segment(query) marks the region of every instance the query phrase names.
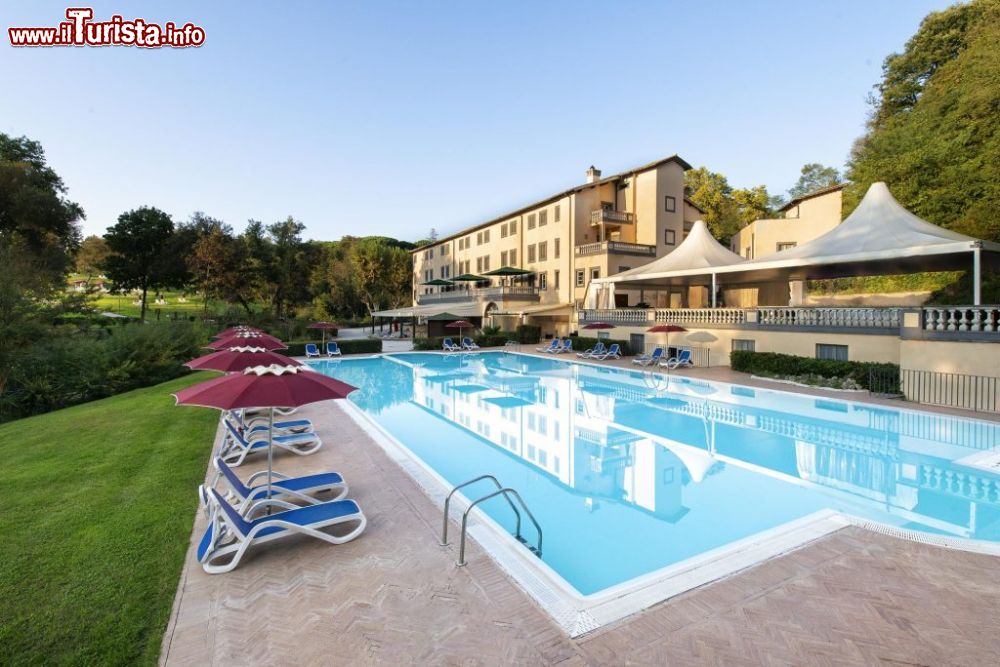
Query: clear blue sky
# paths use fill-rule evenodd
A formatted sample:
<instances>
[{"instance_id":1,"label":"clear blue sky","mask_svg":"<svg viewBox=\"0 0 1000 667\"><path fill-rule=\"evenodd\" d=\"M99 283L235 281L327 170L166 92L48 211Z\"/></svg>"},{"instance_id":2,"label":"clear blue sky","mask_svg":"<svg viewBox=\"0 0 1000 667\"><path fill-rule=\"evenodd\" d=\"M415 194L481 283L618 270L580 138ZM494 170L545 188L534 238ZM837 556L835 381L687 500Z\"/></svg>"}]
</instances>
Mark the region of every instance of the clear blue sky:
<instances>
[{"instance_id":1,"label":"clear blue sky","mask_svg":"<svg viewBox=\"0 0 1000 667\"><path fill-rule=\"evenodd\" d=\"M97 20L116 13L162 23L191 21L207 29L206 45L197 49L76 48L12 49L5 36L7 26L57 25L68 4L39 0L3 0L0 73L0 132L37 138L87 214L85 232L102 232L124 210L149 203L183 220L198 209L242 229L249 217L269 222L292 215L306 224L308 238L334 239L346 234L383 234L411 240L425 237L432 226L444 234L579 183L590 163L610 173L674 153L727 175L735 187L765 184L775 194L788 190L806 161L841 166L865 122L866 100L886 54L900 50L926 13L951 4L945 0L841 0L837 2L678 2L247 2L93 3Z\"/></svg>"}]
</instances>

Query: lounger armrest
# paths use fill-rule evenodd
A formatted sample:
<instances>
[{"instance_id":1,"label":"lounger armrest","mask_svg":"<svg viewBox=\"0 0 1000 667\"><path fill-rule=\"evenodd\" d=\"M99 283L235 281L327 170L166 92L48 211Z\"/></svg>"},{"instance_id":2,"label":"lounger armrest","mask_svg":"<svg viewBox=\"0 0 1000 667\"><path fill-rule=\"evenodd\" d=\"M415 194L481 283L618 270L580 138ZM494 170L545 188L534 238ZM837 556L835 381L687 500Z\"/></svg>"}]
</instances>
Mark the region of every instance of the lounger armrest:
<instances>
[{"instance_id":1,"label":"lounger armrest","mask_svg":"<svg viewBox=\"0 0 1000 667\"><path fill-rule=\"evenodd\" d=\"M244 483L248 486L252 486L255 481L262 478L266 478L268 474L268 470L262 470L252 474ZM273 479L277 479L282 480L291 478L290 476L276 471L272 471L271 475Z\"/></svg>"}]
</instances>

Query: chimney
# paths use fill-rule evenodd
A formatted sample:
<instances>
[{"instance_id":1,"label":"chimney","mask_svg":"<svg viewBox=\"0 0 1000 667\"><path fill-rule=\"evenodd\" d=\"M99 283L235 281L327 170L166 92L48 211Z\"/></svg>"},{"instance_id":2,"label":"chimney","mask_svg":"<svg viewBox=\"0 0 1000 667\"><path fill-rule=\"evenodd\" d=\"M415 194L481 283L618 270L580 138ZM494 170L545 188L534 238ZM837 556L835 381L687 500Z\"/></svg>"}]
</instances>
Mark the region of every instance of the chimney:
<instances>
[{"instance_id":1,"label":"chimney","mask_svg":"<svg viewBox=\"0 0 1000 667\"><path fill-rule=\"evenodd\" d=\"M592 164L586 172L587 179L587 183L593 183L598 181L601 177L601 170L596 169Z\"/></svg>"}]
</instances>

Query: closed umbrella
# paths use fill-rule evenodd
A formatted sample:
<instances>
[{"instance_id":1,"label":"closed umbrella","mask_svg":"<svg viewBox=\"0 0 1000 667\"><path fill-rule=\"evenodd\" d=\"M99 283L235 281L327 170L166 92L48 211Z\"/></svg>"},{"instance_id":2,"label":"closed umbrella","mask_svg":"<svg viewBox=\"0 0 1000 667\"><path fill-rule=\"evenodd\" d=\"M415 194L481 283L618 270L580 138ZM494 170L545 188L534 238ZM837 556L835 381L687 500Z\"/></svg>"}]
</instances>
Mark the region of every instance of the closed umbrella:
<instances>
[{"instance_id":1,"label":"closed umbrella","mask_svg":"<svg viewBox=\"0 0 1000 667\"><path fill-rule=\"evenodd\" d=\"M222 376L184 389L174 394L177 405L191 405L228 410L252 408L268 408L269 416L268 441L268 479L267 498L271 497L273 462L272 433L275 407L289 408L297 407L311 403L347 397L356 387L319 373L306 366L273 365L248 368L241 373Z\"/></svg>"},{"instance_id":2,"label":"closed umbrella","mask_svg":"<svg viewBox=\"0 0 1000 667\"><path fill-rule=\"evenodd\" d=\"M184 365L193 370L213 370L227 372L242 372L247 368L260 366L281 365L301 366L300 362L262 347L242 346L212 352L187 362Z\"/></svg>"},{"instance_id":3,"label":"closed umbrella","mask_svg":"<svg viewBox=\"0 0 1000 667\"><path fill-rule=\"evenodd\" d=\"M338 325L332 322L324 321L318 321L320 322L315 322L307 326L307 329L317 329L322 331L322 345L321 349L325 351L325 335L327 330L338 330Z\"/></svg>"}]
</instances>

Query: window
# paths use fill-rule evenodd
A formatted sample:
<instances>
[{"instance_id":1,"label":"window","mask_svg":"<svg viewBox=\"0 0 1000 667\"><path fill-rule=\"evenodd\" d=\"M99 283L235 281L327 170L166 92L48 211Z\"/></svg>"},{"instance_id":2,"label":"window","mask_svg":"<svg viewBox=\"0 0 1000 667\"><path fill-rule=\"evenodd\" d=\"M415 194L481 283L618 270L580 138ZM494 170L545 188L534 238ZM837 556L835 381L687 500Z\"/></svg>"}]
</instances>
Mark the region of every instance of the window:
<instances>
[{"instance_id":1,"label":"window","mask_svg":"<svg viewBox=\"0 0 1000 667\"><path fill-rule=\"evenodd\" d=\"M491 267L490 266L490 256L488 255L483 258L483 271L489 271Z\"/></svg>"},{"instance_id":2,"label":"window","mask_svg":"<svg viewBox=\"0 0 1000 667\"><path fill-rule=\"evenodd\" d=\"M560 238L556 238L554 241L554 258L559 260L560 256Z\"/></svg>"},{"instance_id":3,"label":"window","mask_svg":"<svg viewBox=\"0 0 1000 667\"><path fill-rule=\"evenodd\" d=\"M755 352L755 341L750 339L732 339L732 352L740 351Z\"/></svg>"},{"instance_id":4,"label":"window","mask_svg":"<svg viewBox=\"0 0 1000 667\"><path fill-rule=\"evenodd\" d=\"M676 198L672 196L665 196L665 212L676 212Z\"/></svg>"},{"instance_id":5,"label":"window","mask_svg":"<svg viewBox=\"0 0 1000 667\"><path fill-rule=\"evenodd\" d=\"M477 246L482 244L483 240L482 236L482 232L478 232L476 236L476 242Z\"/></svg>"},{"instance_id":6,"label":"window","mask_svg":"<svg viewBox=\"0 0 1000 667\"><path fill-rule=\"evenodd\" d=\"M517 263L517 251L516 249L512 249L509 253L510 261L510 266L515 266Z\"/></svg>"},{"instance_id":7,"label":"window","mask_svg":"<svg viewBox=\"0 0 1000 667\"><path fill-rule=\"evenodd\" d=\"M516 220L514 221L510 221L509 226L509 233L512 235L516 234L517 230L517 222Z\"/></svg>"},{"instance_id":8,"label":"window","mask_svg":"<svg viewBox=\"0 0 1000 667\"><path fill-rule=\"evenodd\" d=\"M532 244L527 247L527 263L534 263L536 260L536 245Z\"/></svg>"},{"instance_id":9,"label":"window","mask_svg":"<svg viewBox=\"0 0 1000 667\"><path fill-rule=\"evenodd\" d=\"M543 210L539 212L539 223L538 221L539 226L543 226L547 225L547 216L548 210Z\"/></svg>"},{"instance_id":10,"label":"window","mask_svg":"<svg viewBox=\"0 0 1000 667\"><path fill-rule=\"evenodd\" d=\"M596 268L591 268L590 275L591 280L598 279L600 276L600 269L595 267Z\"/></svg>"},{"instance_id":11,"label":"window","mask_svg":"<svg viewBox=\"0 0 1000 667\"><path fill-rule=\"evenodd\" d=\"M620 273L631 269L633 267L620 265L618 267L618 273Z\"/></svg>"},{"instance_id":12,"label":"window","mask_svg":"<svg viewBox=\"0 0 1000 667\"><path fill-rule=\"evenodd\" d=\"M484 269L483 268L483 259L484 258L480 257L476 260L477 273L481 273Z\"/></svg>"},{"instance_id":13,"label":"window","mask_svg":"<svg viewBox=\"0 0 1000 667\"><path fill-rule=\"evenodd\" d=\"M450 254L449 253L450 245L445 245L441 247L441 254L442 256Z\"/></svg>"},{"instance_id":14,"label":"window","mask_svg":"<svg viewBox=\"0 0 1000 667\"><path fill-rule=\"evenodd\" d=\"M665 245L675 245L676 241L676 235L675 230L669 230L669 229L664 232L665 236L664 237L664 241Z\"/></svg>"},{"instance_id":15,"label":"window","mask_svg":"<svg viewBox=\"0 0 1000 667\"><path fill-rule=\"evenodd\" d=\"M501 266L509 266L508 261L508 252L506 251L502 251L500 257L501 257L500 262Z\"/></svg>"},{"instance_id":16,"label":"window","mask_svg":"<svg viewBox=\"0 0 1000 667\"><path fill-rule=\"evenodd\" d=\"M544 290L548 289L547 282L547 272L541 272L539 275L539 281L538 285L540 290Z\"/></svg>"},{"instance_id":17,"label":"window","mask_svg":"<svg viewBox=\"0 0 1000 667\"><path fill-rule=\"evenodd\" d=\"M816 358L819 359L841 361L848 361L848 345L823 344L816 343Z\"/></svg>"},{"instance_id":18,"label":"window","mask_svg":"<svg viewBox=\"0 0 1000 667\"><path fill-rule=\"evenodd\" d=\"M490 231L488 228L487 230L483 231L483 239L484 243L489 243L490 241Z\"/></svg>"},{"instance_id":19,"label":"window","mask_svg":"<svg viewBox=\"0 0 1000 667\"><path fill-rule=\"evenodd\" d=\"M744 251L744 257L747 259L752 259L752 248L749 246L747 246Z\"/></svg>"},{"instance_id":20,"label":"window","mask_svg":"<svg viewBox=\"0 0 1000 667\"><path fill-rule=\"evenodd\" d=\"M507 236L507 224L505 223L500 226L500 237L502 238L506 238Z\"/></svg>"},{"instance_id":21,"label":"window","mask_svg":"<svg viewBox=\"0 0 1000 667\"><path fill-rule=\"evenodd\" d=\"M582 268L576 271L575 281L576 287L585 287L585 272Z\"/></svg>"},{"instance_id":22,"label":"window","mask_svg":"<svg viewBox=\"0 0 1000 667\"><path fill-rule=\"evenodd\" d=\"M554 222L560 222L561 216L561 205L555 205L553 213L554 213L553 218Z\"/></svg>"},{"instance_id":23,"label":"window","mask_svg":"<svg viewBox=\"0 0 1000 667\"><path fill-rule=\"evenodd\" d=\"M790 249L796 247L797 243L795 242L777 242L776 245L776 251L781 251Z\"/></svg>"},{"instance_id":24,"label":"window","mask_svg":"<svg viewBox=\"0 0 1000 667\"><path fill-rule=\"evenodd\" d=\"M542 262L547 261L547 242L540 242L538 245L538 261Z\"/></svg>"},{"instance_id":25,"label":"window","mask_svg":"<svg viewBox=\"0 0 1000 667\"><path fill-rule=\"evenodd\" d=\"M529 230L535 228L536 224L536 218L535 214L530 214L527 218L527 227Z\"/></svg>"},{"instance_id":26,"label":"window","mask_svg":"<svg viewBox=\"0 0 1000 667\"><path fill-rule=\"evenodd\" d=\"M558 290L560 282L560 271L555 269L553 277L553 288Z\"/></svg>"}]
</instances>

